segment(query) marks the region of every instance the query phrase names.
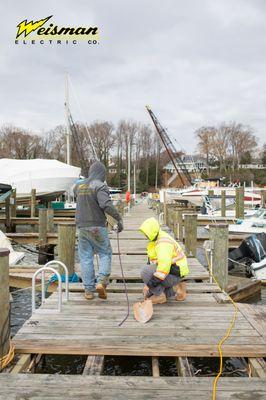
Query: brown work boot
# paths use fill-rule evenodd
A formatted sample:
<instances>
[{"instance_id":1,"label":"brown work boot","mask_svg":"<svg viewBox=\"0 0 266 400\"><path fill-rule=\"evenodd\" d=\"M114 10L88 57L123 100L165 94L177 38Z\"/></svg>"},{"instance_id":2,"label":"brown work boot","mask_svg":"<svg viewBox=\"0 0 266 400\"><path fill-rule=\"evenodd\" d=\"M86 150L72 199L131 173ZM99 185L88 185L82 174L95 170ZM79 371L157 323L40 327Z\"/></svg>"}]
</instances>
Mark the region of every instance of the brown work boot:
<instances>
[{"instance_id":1,"label":"brown work boot","mask_svg":"<svg viewBox=\"0 0 266 400\"><path fill-rule=\"evenodd\" d=\"M85 291L85 292L84 296L86 300L92 300L94 297L94 293L89 291Z\"/></svg>"},{"instance_id":2,"label":"brown work boot","mask_svg":"<svg viewBox=\"0 0 266 400\"><path fill-rule=\"evenodd\" d=\"M102 299L107 299L106 285L101 283L98 283L96 286L96 290L98 293L98 297Z\"/></svg>"},{"instance_id":3,"label":"brown work boot","mask_svg":"<svg viewBox=\"0 0 266 400\"><path fill-rule=\"evenodd\" d=\"M187 294L187 290L186 282L181 282L179 283L173 287L174 291L175 291L176 295L175 299L178 301L184 301L186 298Z\"/></svg>"},{"instance_id":4,"label":"brown work boot","mask_svg":"<svg viewBox=\"0 0 266 400\"><path fill-rule=\"evenodd\" d=\"M152 300L152 303L155 304L162 304L168 301L167 300L165 293L164 292L162 293L158 296L152 295L153 296L149 297L149 300Z\"/></svg>"}]
</instances>

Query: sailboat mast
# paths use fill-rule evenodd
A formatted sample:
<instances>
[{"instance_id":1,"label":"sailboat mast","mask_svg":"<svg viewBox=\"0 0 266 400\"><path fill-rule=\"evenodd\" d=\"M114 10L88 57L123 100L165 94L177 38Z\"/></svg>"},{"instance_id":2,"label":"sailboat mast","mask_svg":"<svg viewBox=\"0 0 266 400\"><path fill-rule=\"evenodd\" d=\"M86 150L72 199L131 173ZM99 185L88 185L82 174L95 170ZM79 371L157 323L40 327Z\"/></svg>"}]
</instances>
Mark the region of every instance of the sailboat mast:
<instances>
[{"instance_id":1,"label":"sailboat mast","mask_svg":"<svg viewBox=\"0 0 266 400\"><path fill-rule=\"evenodd\" d=\"M70 153L71 155L70 138L70 134L69 115L69 88L68 75L66 72L65 77L65 103L66 121L66 160L67 164L70 164L71 162Z\"/></svg>"}]
</instances>

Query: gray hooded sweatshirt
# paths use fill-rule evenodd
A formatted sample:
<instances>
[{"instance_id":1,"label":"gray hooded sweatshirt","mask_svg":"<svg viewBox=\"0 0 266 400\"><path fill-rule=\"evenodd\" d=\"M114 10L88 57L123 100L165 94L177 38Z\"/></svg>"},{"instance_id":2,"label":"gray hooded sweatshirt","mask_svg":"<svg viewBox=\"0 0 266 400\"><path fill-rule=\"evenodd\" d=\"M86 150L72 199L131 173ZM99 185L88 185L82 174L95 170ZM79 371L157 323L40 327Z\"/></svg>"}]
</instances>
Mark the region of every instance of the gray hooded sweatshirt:
<instances>
[{"instance_id":1,"label":"gray hooded sweatshirt","mask_svg":"<svg viewBox=\"0 0 266 400\"><path fill-rule=\"evenodd\" d=\"M78 228L98 226L106 226L106 219L105 212L118 221L121 220L120 215L113 205L110 197L110 193L107 184L105 183L106 177L106 168L101 162L97 161L90 166L88 178L77 184L74 189L74 192L77 197L76 217L76 221Z\"/></svg>"}]
</instances>

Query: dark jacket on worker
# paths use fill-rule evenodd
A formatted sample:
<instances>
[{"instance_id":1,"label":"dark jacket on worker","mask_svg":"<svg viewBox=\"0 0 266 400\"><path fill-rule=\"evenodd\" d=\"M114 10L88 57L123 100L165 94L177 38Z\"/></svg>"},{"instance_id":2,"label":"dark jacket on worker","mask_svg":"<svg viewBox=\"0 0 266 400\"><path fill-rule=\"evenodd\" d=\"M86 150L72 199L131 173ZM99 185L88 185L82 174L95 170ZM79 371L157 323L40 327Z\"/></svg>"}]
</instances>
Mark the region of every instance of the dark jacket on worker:
<instances>
[{"instance_id":1,"label":"dark jacket on worker","mask_svg":"<svg viewBox=\"0 0 266 400\"><path fill-rule=\"evenodd\" d=\"M106 226L106 219L105 212L118 221L122 221L120 215L112 203L109 190L106 182L106 168L101 162L97 161L90 166L88 178L78 183L74 188L74 192L77 197L76 217L76 221L78 228L97 226Z\"/></svg>"}]
</instances>

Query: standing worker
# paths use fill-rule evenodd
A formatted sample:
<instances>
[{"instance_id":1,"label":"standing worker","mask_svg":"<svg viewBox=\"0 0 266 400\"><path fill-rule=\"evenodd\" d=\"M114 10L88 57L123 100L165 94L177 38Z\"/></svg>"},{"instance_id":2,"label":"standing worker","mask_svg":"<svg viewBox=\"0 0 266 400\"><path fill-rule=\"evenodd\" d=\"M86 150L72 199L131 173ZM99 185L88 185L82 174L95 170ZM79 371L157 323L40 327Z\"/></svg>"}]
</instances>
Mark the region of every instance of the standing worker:
<instances>
[{"instance_id":1,"label":"standing worker","mask_svg":"<svg viewBox=\"0 0 266 400\"><path fill-rule=\"evenodd\" d=\"M147 253L151 264L146 265L141 272L141 276L145 284L143 291L145 298L151 299L153 304L165 303L167 299L175 295L176 300L181 301L186 298L186 283L181 281L184 277L188 275L189 271L187 259L181 246L166 232L160 229L159 222L153 217L145 220L139 229L149 240L147 248Z\"/></svg>"},{"instance_id":2,"label":"standing worker","mask_svg":"<svg viewBox=\"0 0 266 400\"><path fill-rule=\"evenodd\" d=\"M97 161L90 166L88 178L77 184L73 192L77 195L76 221L79 231L78 248L78 252L80 260L82 278L85 289L85 298L91 301L94 297L95 287L100 298L107 299L106 287L109 282L109 277L111 272L112 250L106 226L106 218L105 213L114 218L117 222L117 229L120 233L123 229L123 222L121 216L112 204L108 187L106 183L106 168L101 162ZM94 261L94 254L99 254L99 269L97 277L95 276Z\"/></svg>"}]
</instances>

